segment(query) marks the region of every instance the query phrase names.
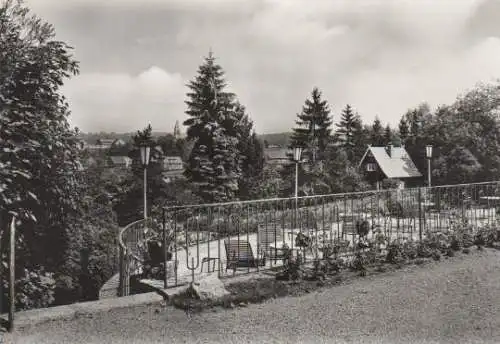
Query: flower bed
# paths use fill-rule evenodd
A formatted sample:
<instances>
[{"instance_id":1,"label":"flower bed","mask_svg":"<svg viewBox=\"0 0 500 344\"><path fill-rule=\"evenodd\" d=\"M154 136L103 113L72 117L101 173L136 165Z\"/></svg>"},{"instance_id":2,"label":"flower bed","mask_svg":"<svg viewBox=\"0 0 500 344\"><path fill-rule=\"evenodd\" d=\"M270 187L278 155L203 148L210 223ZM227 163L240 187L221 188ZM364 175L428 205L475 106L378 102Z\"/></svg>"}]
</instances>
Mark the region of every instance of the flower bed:
<instances>
[{"instance_id":1,"label":"flower bed","mask_svg":"<svg viewBox=\"0 0 500 344\"><path fill-rule=\"evenodd\" d=\"M368 241L368 247L358 250L350 261L340 256L340 250L333 246L326 250L325 258L306 265L302 264L300 255L296 257L284 255L284 266L274 270L269 278L257 278L249 280L228 282L227 288L231 294L216 300L199 300L188 291L171 299L170 304L183 309L191 313L218 306L228 308L247 306L250 303L259 303L271 298L286 296L297 296L323 288L338 285L362 276L372 275L395 270L408 265L420 265L452 257L459 253L468 254L486 247L500 249L500 231L495 227L484 227L472 233L468 227L456 227L454 231L431 233L427 233L423 242L395 240L390 243L385 249L381 249L380 243L385 239L377 235L372 241ZM343 244L339 242L339 248Z\"/></svg>"}]
</instances>

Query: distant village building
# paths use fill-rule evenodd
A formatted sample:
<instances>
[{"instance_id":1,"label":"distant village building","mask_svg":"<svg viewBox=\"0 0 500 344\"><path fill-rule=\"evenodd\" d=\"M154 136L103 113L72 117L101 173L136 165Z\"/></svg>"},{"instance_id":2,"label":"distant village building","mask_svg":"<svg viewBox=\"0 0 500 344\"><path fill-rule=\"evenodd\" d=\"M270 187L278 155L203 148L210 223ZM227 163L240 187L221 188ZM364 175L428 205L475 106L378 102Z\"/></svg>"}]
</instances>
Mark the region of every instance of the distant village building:
<instances>
[{"instance_id":1,"label":"distant village building","mask_svg":"<svg viewBox=\"0 0 500 344\"><path fill-rule=\"evenodd\" d=\"M85 148L89 149L90 150L107 150L113 147L122 147L126 145L125 141L121 139L109 139L104 138L100 139L97 139L95 144L89 144L85 142L84 144Z\"/></svg>"},{"instance_id":2,"label":"distant village building","mask_svg":"<svg viewBox=\"0 0 500 344\"><path fill-rule=\"evenodd\" d=\"M271 145L264 149L264 154L265 162L267 165L279 168L284 166L290 163L291 161L289 157L290 150L287 148L283 148L280 146Z\"/></svg>"},{"instance_id":3,"label":"distant village building","mask_svg":"<svg viewBox=\"0 0 500 344\"><path fill-rule=\"evenodd\" d=\"M127 156L111 156L110 155L109 160L111 167L125 168L126 169L130 168L132 164L132 159Z\"/></svg>"},{"instance_id":4,"label":"distant village building","mask_svg":"<svg viewBox=\"0 0 500 344\"><path fill-rule=\"evenodd\" d=\"M422 175L418 170L416 166L408 154L404 147L396 147L392 145L385 147L370 146L365 153L360 162L358 167L365 172L369 180L377 185L379 189L381 182L387 179L393 180L397 182L400 189L419 185L422 181Z\"/></svg>"},{"instance_id":5,"label":"distant village building","mask_svg":"<svg viewBox=\"0 0 500 344\"><path fill-rule=\"evenodd\" d=\"M184 176L184 164L180 156L166 156L163 160L163 171L162 175L165 182L168 183L176 179L183 178Z\"/></svg>"},{"instance_id":6,"label":"distant village building","mask_svg":"<svg viewBox=\"0 0 500 344\"><path fill-rule=\"evenodd\" d=\"M181 138L181 134L182 135L180 130L179 121L176 121L175 123L173 135L176 140Z\"/></svg>"}]
</instances>

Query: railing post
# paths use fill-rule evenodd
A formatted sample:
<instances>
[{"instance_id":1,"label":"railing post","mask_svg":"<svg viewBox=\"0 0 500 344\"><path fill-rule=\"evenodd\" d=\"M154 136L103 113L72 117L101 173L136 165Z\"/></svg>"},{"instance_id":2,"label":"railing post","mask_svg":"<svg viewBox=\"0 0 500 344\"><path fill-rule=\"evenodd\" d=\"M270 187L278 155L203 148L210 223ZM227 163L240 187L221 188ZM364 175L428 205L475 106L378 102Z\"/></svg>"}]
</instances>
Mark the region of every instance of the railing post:
<instances>
[{"instance_id":1,"label":"railing post","mask_svg":"<svg viewBox=\"0 0 500 344\"><path fill-rule=\"evenodd\" d=\"M166 223L166 211L164 207L162 210L162 226L163 246L164 266L164 287L166 290L167 286L167 278L168 280L167 273L167 244Z\"/></svg>"},{"instance_id":2,"label":"railing post","mask_svg":"<svg viewBox=\"0 0 500 344\"><path fill-rule=\"evenodd\" d=\"M9 253L10 257L9 262L9 271L10 275L9 282L9 317L8 315L9 323L9 332L12 332L14 329L14 323L15 301L15 217L13 217L11 222L10 229L10 248Z\"/></svg>"},{"instance_id":3,"label":"railing post","mask_svg":"<svg viewBox=\"0 0 500 344\"><path fill-rule=\"evenodd\" d=\"M422 203L421 191L421 187L419 187L418 190L418 204L419 222L419 240L422 241L422 206L421 201Z\"/></svg>"},{"instance_id":4,"label":"railing post","mask_svg":"<svg viewBox=\"0 0 500 344\"><path fill-rule=\"evenodd\" d=\"M125 264L124 263L124 256L123 249L120 245L119 250L119 289L118 293L120 297L124 296L124 273L125 275L124 268Z\"/></svg>"}]
</instances>

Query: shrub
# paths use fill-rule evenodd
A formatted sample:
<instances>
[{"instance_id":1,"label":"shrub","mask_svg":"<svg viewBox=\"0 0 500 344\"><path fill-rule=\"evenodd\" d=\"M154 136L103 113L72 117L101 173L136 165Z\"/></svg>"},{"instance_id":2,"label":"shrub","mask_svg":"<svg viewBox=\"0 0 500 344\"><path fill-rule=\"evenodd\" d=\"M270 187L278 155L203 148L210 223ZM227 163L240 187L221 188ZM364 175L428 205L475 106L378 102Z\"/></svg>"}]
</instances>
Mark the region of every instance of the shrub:
<instances>
[{"instance_id":1,"label":"shrub","mask_svg":"<svg viewBox=\"0 0 500 344\"><path fill-rule=\"evenodd\" d=\"M431 248L427 242L424 241L417 244L417 256L420 258L429 258L431 257L433 253L433 249Z\"/></svg>"},{"instance_id":2,"label":"shrub","mask_svg":"<svg viewBox=\"0 0 500 344\"><path fill-rule=\"evenodd\" d=\"M400 243L396 240L394 241L388 245L387 250L386 261L389 263L393 264L397 264L401 263L405 260L405 256L403 252L402 245L401 247Z\"/></svg>"},{"instance_id":3,"label":"shrub","mask_svg":"<svg viewBox=\"0 0 500 344\"><path fill-rule=\"evenodd\" d=\"M276 275L276 279L281 280L296 280L302 277L302 271L301 267L302 261L302 256L298 255L295 257L292 256L292 251L287 248L289 247L285 244L283 248L284 253L283 254L283 260L284 270Z\"/></svg>"},{"instance_id":4,"label":"shrub","mask_svg":"<svg viewBox=\"0 0 500 344\"><path fill-rule=\"evenodd\" d=\"M339 254L339 253L343 253L348 251L350 244L349 240L335 239L334 239L332 243L325 245L322 252L323 252L323 258L326 259L333 258L331 257L337 258Z\"/></svg>"},{"instance_id":5,"label":"shrub","mask_svg":"<svg viewBox=\"0 0 500 344\"><path fill-rule=\"evenodd\" d=\"M493 247L495 242L497 241L497 230L491 227L486 227L479 229L477 233L475 234L473 243L478 246L482 246Z\"/></svg>"},{"instance_id":6,"label":"shrub","mask_svg":"<svg viewBox=\"0 0 500 344\"><path fill-rule=\"evenodd\" d=\"M450 241L450 247L452 251L458 251L463 247L463 243L461 239L455 234L454 234L450 236L451 243Z\"/></svg>"},{"instance_id":7,"label":"shrub","mask_svg":"<svg viewBox=\"0 0 500 344\"><path fill-rule=\"evenodd\" d=\"M16 276L15 289L16 293L15 300L15 307L17 311L30 309L47 307L54 303L54 298L56 286L56 282L52 273L46 272L40 269L32 270L24 269L21 271L16 271ZM8 278L2 279L4 296L2 294L4 306L8 304L8 299L7 295L8 289Z\"/></svg>"},{"instance_id":8,"label":"shrub","mask_svg":"<svg viewBox=\"0 0 500 344\"><path fill-rule=\"evenodd\" d=\"M402 245L403 247L402 248L403 256L411 260L416 259L418 255L418 245L416 242L412 241L407 241Z\"/></svg>"}]
</instances>

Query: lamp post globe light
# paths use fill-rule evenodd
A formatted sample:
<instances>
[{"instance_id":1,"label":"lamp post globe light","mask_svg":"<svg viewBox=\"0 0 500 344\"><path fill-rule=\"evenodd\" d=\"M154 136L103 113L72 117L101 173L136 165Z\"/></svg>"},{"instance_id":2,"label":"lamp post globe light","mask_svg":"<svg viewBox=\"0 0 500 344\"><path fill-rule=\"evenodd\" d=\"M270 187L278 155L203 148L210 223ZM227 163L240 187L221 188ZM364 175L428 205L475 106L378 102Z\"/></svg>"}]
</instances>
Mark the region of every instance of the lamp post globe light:
<instances>
[{"instance_id":1,"label":"lamp post globe light","mask_svg":"<svg viewBox=\"0 0 500 344\"><path fill-rule=\"evenodd\" d=\"M295 163L295 199L297 205L298 191L298 166L300 162L303 149L302 147L297 146L293 148L293 156Z\"/></svg>"},{"instance_id":2,"label":"lamp post globe light","mask_svg":"<svg viewBox=\"0 0 500 344\"><path fill-rule=\"evenodd\" d=\"M433 146L431 145L427 145L426 148L426 157L428 161L428 187L431 187L431 162Z\"/></svg>"},{"instance_id":3,"label":"lamp post globe light","mask_svg":"<svg viewBox=\"0 0 500 344\"><path fill-rule=\"evenodd\" d=\"M144 170L144 202L144 220L148 219L147 218L147 168L149 164L150 158L150 154L151 148L147 142L143 142L140 147L141 162Z\"/></svg>"}]
</instances>

